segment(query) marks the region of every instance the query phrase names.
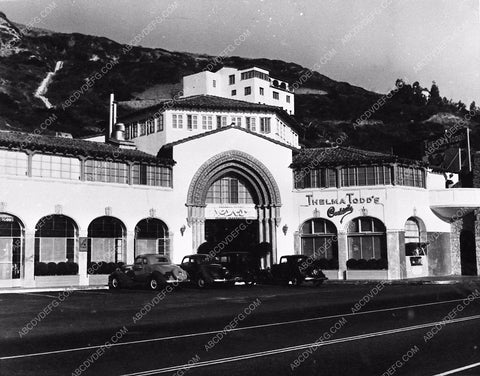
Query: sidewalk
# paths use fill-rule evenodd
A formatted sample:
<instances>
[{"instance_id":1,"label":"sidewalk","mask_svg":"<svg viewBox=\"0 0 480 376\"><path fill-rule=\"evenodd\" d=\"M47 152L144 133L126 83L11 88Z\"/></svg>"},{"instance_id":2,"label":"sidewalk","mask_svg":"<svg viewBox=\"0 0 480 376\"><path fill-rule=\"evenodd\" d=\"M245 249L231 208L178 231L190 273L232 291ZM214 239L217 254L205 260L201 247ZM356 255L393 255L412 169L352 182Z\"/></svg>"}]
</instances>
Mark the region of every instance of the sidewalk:
<instances>
[{"instance_id":1,"label":"sidewalk","mask_svg":"<svg viewBox=\"0 0 480 376\"><path fill-rule=\"evenodd\" d=\"M0 288L0 294L28 293L47 292L57 292L69 290L73 291L92 290L104 290L109 288L105 285L94 285L92 286L73 286L39 287L32 287L30 288L18 287Z\"/></svg>"},{"instance_id":2,"label":"sidewalk","mask_svg":"<svg viewBox=\"0 0 480 376\"><path fill-rule=\"evenodd\" d=\"M480 276L471 276L452 275L448 276L433 276L427 277L409 278L397 280L334 280L332 279L325 282L327 284L377 284L382 281L386 284L395 285L414 285L437 284L469 284L471 283L480 284Z\"/></svg>"},{"instance_id":3,"label":"sidewalk","mask_svg":"<svg viewBox=\"0 0 480 376\"><path fill-rule=\"evenodd\" d=\"M383 281L383 284L394 285L405 285L450 284L476 284L480 285L480 276L466 276L452 275L450 276L438 276L426 277L412 278L397 280L338 280L332 279L325 281L325 284L332 285L358 285L377 284ZM95 285L93 286L76 286L50 287L26 288L20 287L0 288L0 294L25 293L52 292L71 290L104 290L109 288L105 285Z\"/></svg>"}]
</instances>

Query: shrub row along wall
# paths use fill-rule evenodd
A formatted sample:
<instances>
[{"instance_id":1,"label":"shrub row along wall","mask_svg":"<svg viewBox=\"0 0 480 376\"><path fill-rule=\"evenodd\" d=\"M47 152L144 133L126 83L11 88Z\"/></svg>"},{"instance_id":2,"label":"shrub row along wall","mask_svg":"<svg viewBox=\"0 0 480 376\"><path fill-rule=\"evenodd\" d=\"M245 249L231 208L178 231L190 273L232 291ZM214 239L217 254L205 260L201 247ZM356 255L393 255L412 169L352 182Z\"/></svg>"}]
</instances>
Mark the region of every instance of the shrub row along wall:
<instances>
[{"instance_id":1,"label":"shrub row along wall","mask_svg":"<svg viewBox=\"0 0 480 376\"><path fill-rule=\"evenodd\" d=\"M34 274L37 276L60 275L77 275L79 268L78 264L74 262L61 262L57 263L53 262L46 263L42 262L36 262L35 267Z\"/></svg>"},{"instance_id":2,"label":"shrub row along wall","mask_svg":"<svg viewBox=\"0 0 480 376\"><path fill-rule=\"evenodd\" d=\"M388 263L386 259L372 259L368 260L362 259L349 259L346 264L347 265L347 269L354 270L379 270L388 269Z\"/></svg>"}]
</instances>

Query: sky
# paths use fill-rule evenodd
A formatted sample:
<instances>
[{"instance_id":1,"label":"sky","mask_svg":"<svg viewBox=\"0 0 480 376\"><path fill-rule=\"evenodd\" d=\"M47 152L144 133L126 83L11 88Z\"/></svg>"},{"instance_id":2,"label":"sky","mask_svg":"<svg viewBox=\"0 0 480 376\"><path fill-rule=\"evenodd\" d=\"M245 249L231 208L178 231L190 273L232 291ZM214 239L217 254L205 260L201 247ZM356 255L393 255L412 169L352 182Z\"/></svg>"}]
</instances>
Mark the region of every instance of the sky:
<instances>
[{"instance_id":1,"label":"sky","mask_svg":"<svg viewBox=\"0 0 480 376\"><path fill-rule=\"evenodd\" d=\"M138 44L147 47L160 47L168 50L204 53L216 56L225 51L230 55L249 57L263 57L294 62L315 70L335 80L344 81L381 93L389 92L398 77L410 83L417 81L428 89L434 80L440 88L440 94L456 101L461 100L468 105L473 100L480 106L480 0L233 0L0 0L0 11L4 11L12 21L27 24L36 18L40 21L36 26L60 32L76 32L107 37L121 43L128 43L154 19L161 20ZM49 5L52 10L44 17L38 17Z\"/></svg>"}]
</instances>

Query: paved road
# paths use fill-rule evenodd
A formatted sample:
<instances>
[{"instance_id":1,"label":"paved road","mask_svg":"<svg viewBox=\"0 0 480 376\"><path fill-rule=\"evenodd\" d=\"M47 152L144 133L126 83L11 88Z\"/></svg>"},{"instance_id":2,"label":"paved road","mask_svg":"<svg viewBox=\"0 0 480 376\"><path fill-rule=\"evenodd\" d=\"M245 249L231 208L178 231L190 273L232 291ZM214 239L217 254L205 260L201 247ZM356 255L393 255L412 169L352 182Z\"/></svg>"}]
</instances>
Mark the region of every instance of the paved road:
<instances>
[{"instance_id":1,"label":"paved road","mask_svg":"<svg viewBox=\"0 0 480 376\"><path fill-rule=\"evenodd\" d=\"M249 288L238 286L232 289L214 289L202 291L185 288L168 293L143 291L78 291L59 298L59 293L35 293L0 296L0 375L154 375L158 374L225 375L436 375L458 368L457 375L480 375L480 340L480 292L472 294L478 286L473 284L457 285L443 285L393 286L373 285L327 285L320 288L260 286Z\"/></svg>"}]
</instances>

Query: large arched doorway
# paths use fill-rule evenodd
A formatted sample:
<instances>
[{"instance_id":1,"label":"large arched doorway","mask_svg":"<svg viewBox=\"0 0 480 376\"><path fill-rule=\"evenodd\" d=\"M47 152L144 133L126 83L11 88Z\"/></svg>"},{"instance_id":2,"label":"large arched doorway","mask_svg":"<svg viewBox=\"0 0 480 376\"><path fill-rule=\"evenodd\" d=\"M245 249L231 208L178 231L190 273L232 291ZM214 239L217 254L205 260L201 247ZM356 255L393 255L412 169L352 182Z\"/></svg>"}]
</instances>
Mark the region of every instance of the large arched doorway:
<instances>
[{"instance_id":1,"label":"large arched doorway","mask_svg":"<svg viewBox=\"0 0 480 376\"><path fill-rule=\"evenodd\" d=\"M222 244L222 251L252 251L258 243L258 223L255 205L259 201L250 182L237 173L233 172L228 172L218 178L208 189L206 199L207 208L205 222L205 238L208 243L216 245Z\"/></svg>"},{"instance_id":2,"label":"large arched doorway","mask_svg":"<svg viewBox=\"0 0 480 376\"><path fill-rule=\"evenodd\" d=\"M22 223L18 218L6 213L0 213L0 280L20 279L22 272L22 267L24 263L24 257L23 253L24 245L24 227Z\"/></svg>"},{"instance_id":3,"label":"large arched doorway","mask_svg":"<svg viewBox=\"0 0 480 376\"><path fill-rule=\"evenodd\" d=\"M168 228L164 222L155 218L145 218L137 223L135 230L135 256L147 253L155 253L165 255L169 255L170 251L170 241L168 232Z\"/></svg>"},{"instance_id":4,"label":"large arched doorway","mask_svg":"<svg viewBox=\"0 0 480 376\"><path fill-rule=\"evenodd\" d=\"M186 203L188 210L187 217L188 223L192 228L192 247L195 252L206 240L208 244L223 244L222 249L228 249L238 251L254 251L260 243L270 243L272 251L266 262L270 263L276 259L276 247L277 227L280 222L280 211L281 201L278 187L273 177L265 165L250 155L240 151L233 150L216 155L202 165L194 176L190 185Z\"/></svg>"},{"instance_id":5,"label":"large arched doorway","mask_svg":"<svg viewBox=\"0 0 480 376\"><path fill-rule=\"evenodd\" d=\"M35 275L51 275L76 274L78 271L77 267L67 269L64 263L70 265L78 263L78 254L77 250L78 244L78 227L74 220L67 216L63 215L49 215L40 219L35 228Z\"/></svg>"},{"instance_id":6,"label":"large arched doorway","mask_svg":"<svg viewBox=\"0 0 480 376\"><path fill-rule=\"evenodd\" d=\"M88 251L87 262L88 266L87 271L88 274L101 274L108 273L112 267L106 268L104 265L110 264L112 266L120 262L124 262L125 258L126 236L126 228L122 221L112 216L103 216L93 220L88 227Z\"/></svg>"}]
</instances>

